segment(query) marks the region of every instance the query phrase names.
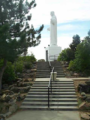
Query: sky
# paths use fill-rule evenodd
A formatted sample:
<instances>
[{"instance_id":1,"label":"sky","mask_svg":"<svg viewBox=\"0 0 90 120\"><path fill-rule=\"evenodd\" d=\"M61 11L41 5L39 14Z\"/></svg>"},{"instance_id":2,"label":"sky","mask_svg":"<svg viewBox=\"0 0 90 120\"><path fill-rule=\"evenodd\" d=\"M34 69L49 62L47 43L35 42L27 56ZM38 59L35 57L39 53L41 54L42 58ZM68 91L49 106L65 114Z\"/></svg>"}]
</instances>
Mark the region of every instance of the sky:
<instances>
[{"instance_id":1,"label":"sky","mask_svg":"<svg viewBox=\"0 0 90 120\"><path fill-rule=\"evenodd\" d=\"M72 37L77 34L80 36L81 40L83 40L86 35L87 37L87 34L90 29L90 0L36 0L36 2L37 6L33 9L31 9L32 19L29 23L34 25L34 28L38 29L42 24L44 24L44 28L42 32L41 33L41 42L38 46L34 47L32 47L28 48L28 54L29 54L33 53L38 61L40 59L45 59L45 48L43 47L47 47L50 43L50 33L51 32L47 31L47 27L48 29L50 25L50 12L53 11L54 11L57 18L57 43L62 49L62 50L69 47L69 45L72 41ZM28 0L30 1L32 0Z\"/></svg>"}]
</instances>

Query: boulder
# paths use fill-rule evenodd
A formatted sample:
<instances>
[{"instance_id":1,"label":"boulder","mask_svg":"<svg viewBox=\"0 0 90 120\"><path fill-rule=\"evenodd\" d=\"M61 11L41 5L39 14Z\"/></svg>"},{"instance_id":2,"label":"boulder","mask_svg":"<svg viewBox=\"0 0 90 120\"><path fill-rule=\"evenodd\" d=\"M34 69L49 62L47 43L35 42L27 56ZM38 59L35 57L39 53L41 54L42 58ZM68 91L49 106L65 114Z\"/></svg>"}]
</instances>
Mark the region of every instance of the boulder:
<instances>
[{"instance_id":1,"label":"boulder","mask_svg":"<svg viewBox=\"0 0 90 120\"><path fill-rule=\"evenodd\" d=\"M31 73L30 76L32 79L35 75L35 73Z\"/></svg>"},{"instance_id":2,"label":"boulder","mask_svg":"<svg viewBox=\"0 0 90 120\"><path fill-rule=\"evenodd\" d=\"M86 104L86 102L82 102L79 106L79 109L84 109Z\"/></svg>"},{"instance_id":3,"label":"boulder","mask_svg":"<svg viewBox=\"0 0 90 120\"><path fill-rule=\"evenodd\" d=\"M23 88L19 89L20 93L25 93L29 91L30 87L31 86L26 86L28 87L21 87Z\"/></svg>"},{"instance_id":4,"label":"boulder","mask_svg":"<svg viewBox=\"0 0 90 120\"><path fill-rule=\"evenodd\" d=\"M74 73L73 76L78 77L79 75L79 73Z\"/></svg>"},{"instance_id":5,"label":"boulder","mask_svg":"<svg viewBox=\"0 0 90 120\"><path fill-rule=\"evenodd\" d=\"M38 70L36 69L32 69L30 70L31 74L32 72L36 72Z\"/></svg>"},{"instance_id":6,"label":"boulder","mask_svg":"<svg viewBox=\"0 0 90 120\"><path fill-rule=\"evenodd\" d=\"M86 96L85 92L81 92L81 96Z\"/></svg>"},{"instance_id":7,"label":"boulder","mask_svg":"<svg viewBox=\"0 0 90 120\"><path fill-rule=\"evenodd\" d=\"M6 95L5 100L5 102L9 102L11 100L9 99L13 99L8 95Z\"/></svg>"},{"instance_id":8,"label":"boulder","mask_svg":"<svg viewBox=\"0 0 90 120\"><path fill-rule=\"evenodd\" d=\"M24 99L26 95L20 95L22 94L18 95L17 100L18 101L20 101Z\"/></svg>"},{"instance_id":9,"label":"boulder","mask_svg":"<svg viewBox=\"0 0 90 120\"><path fill-rule=\"evenodd\" d=\"M88 102L90 102L90 97L87 97L86 100Z\"/></svg>"},{"instance_id":10,"label":"boulder","mask_svg":"<svg viewBox=\"0 0 90 120\"><path fill-rule=\"evenodd\" d=\"M9 95L13 95L14 93L15 92L8 90L3 91L4 94Z\"/></svg>"},{"instance_id":11,"label":"boulder","mask_svg":"<svg viewBox=\"0 0 90 120\"><path fill-rule=\"evenodd\" d=\"M11 98L10 95L3 94L5 95L1 96L0 101L3 102L9 102Z\"/></svg>"},{"instance_id":12,"label":"boulder","mask_svg":"<svg viewBox=\"0 0 90 120\"><path fill-rule=\"evenodd\" d=\"M19 81L20 81L20 82L24 80L22 78L18 78L17 77L16 82Z\"/></svg>"},{"instance_id":13,"label":"boulder","mask_svg":"<svg viewBox=\"0 0 90 120\"><path fill-rule=\"evenodd\" d=\"M24 82L29 82L29 80L27 79L25 79Z\"/></svg>"},{"instance_id":14,"label":"boulder","mask_svg":"<svg viewBox=\"0 0 90 120\"><path fill-rule=\"evenodd\" d=\"M26 70L26 73L30 73L30 70Z\"/></svg>"},{"instance_id":15,"label":"boulder","mask_svg":"<svg viewBox=\"0 0 90 120\"><path fill-rule=\"evenodd\" d=\"M16 103L16 99L12 99L9 101L9 105L12 105Z\"/></svg>"},{"instance_id":16,"label":"boulder","mask_svg":"<svg viewBox=\"0 0 90 120\"><path fill-rule=\"evenodd\" d=\"M85 113L81 113L81 118L86 120L90 120L90 119L89 115Z\"/></svg>"},{"instance_id":17,"label":"boulder","mask_svg":"<svg viewBox=\"0 0 90 120\"><path fill-rule=\"evenodd\" d=\"M85 95L86 96L81 96L81 95L77 97L81 98L79 99L86 100L87 96Z\"/></svg>"},{"instance_id":18,"label":"boulder","mask_svg":"<svg viewBox=\"0 0 90 120\"><path fill-rule=\"evenodd\" d=\"M13 105L9 107L9 112L13 113L14 112L18 109L16 102L14 105L13 103Z\"/></svg>"},{"instance_id":19,"label":"boulder","mask_svg":"<svg viewBox=\"0 0 90 120\"><path fill-rule=\"evenodd\" d=\"M87 80L85 83L88 85L90 85L90 80Z\"/></svg>"},{"instance_id":20,"label":"boulder","mask_svg":"<svg viewBox=\"0 0 90 120\"><path fill-rule=\"evenodd\" d=\"M90 85L83 84L79 84L78 87L78 91L81 92L90 93Z\"/></svg>"},{"instance_id":21,"label":"boulder","mask_svg":"<svg viewBox=\"0 0 90 120\"><path fill-rule=\"evenodd\" d=\"M18 95L16 94L12 94L14 95L10 95L11 98L16 99Z\"/></svg>"},{"instance_id":22,"label":"boulder","mask_svg":"<svg viewBox=\"0 0 90 120\"><path fill-rule=\"evenodd\" d=\"M10 85L8 89L11 90L12 87L13 89L14 85L15 84L11 85Z\"/></svg>"},{"instance_id":23,"label":"boulder","mask_svg":"<svg viewBox=\"0 0 90 120\"><path fill-rule=\"evenodd\" d=\"M6 98L6 94L4 94L0 97L0 101L3 102L4 102Z\"/></svg>"},{"instance_id":24,"label":"boulder","mask_svg":"<svg viewBox=\"0 0 90 120\"><path fill-rule=\"evenodd\" d=\"M69 77L72 75L70 73L66 73L66 76Z\"/></svg>"},{"instance_id":25,"label":"boulder","mask_svg":"<svg viewBox=\"0 0 90 120\"><path fill-rule=\"evenodd\" d=\"M16 93L20 92L18 91L20 90L16 87L12 87L11 90L12 91Z\"/></svg>"},{"instance_id":26,"label":"boulder","mask_svg":"<svg viewBox=\"0 0 90 120\"><path fill-rule=\"evenodd\" d=\"M0 114L0 120L6 120L6 116L4 114Z\"/></svg>"},{"instance_id":27,"label":"boulder","mask_svg":"<svg viewBox=\"0 0 90 120\"><path fill-rule=\"evenodd\" d=\"M6 117L10 116L12 113L11 112L7 112L6 115Z\"/></svg>"},{"instance_id":28,"label":"boulder","mask_svg":"<svg viewBox=\"0 0 90 120\"><path fill-rule=\"evenodd\" d=\"M70 71L70 74L73 75L73 71Z\"/></svg>"}]
</instances>

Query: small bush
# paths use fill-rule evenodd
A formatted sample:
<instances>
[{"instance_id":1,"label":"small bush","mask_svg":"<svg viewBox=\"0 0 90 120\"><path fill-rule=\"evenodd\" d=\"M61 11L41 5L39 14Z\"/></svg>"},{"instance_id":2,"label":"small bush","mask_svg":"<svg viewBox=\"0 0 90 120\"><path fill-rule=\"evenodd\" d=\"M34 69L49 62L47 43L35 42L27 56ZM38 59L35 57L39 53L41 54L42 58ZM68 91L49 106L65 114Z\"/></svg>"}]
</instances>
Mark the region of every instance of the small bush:
<instances>
[{"instance_id":1,"label":"small bush","mask_svg":"<svg viewBox=\"0 0 90 120\"><path fill-rule=\"evenodd\" d=\"M5 70L3 75L2 82L4 84L9 84L13 83L13 82L15 79L15 75L14 68L11 62L8 62Z\"/></svg>"},{"instance_id":2,"label":"small bush","mask_svg":"<svg viewBox=\"0 0 90 120\"><path fill-rule=\"evenodd\" d=\"M32 63L28 62L24 63L25 70L26 69L31 69L32 67Z\"/></svg>"},{"instance_id":3,"label":"small bush","mask_svg":"<svg viewBox=\"0 0 90 120\"><path fill-rule=\"evenodd\" d=\"M20 72L21 73L22 73L24 66L24 62L22 61L18 61L14 63L14 68L16 73Z\"/></svg>"},{"instance_id":4,"label":"small bush","mask_svg":"<svg viewBox=\"0 0 90 120\"><path fill-rule=\"evenodd\" d=\"M45 62L45 60L43 59L39 59L38 62Z\"/></svg>"},{"instance_id":5,"label":"small bush","mask_svg":"<svg viewBox=\"0 0 90 120\"><path fill-rule=\"evenodd\" d=\"M31 56L26 56L29 57L30 57L30 62L32 63L36 62L36 59L34 55L32 53Z\"/></svg>"},{"instance_id":6,"label":"small bush","mask_svg":"<svg viewBox=\"0 0 90 120\"><path fill-rule=\"evenodd\" d=\"M70 61L68 69L74 71L75 69L74 61Z\"/></svg>"}]
</instances>

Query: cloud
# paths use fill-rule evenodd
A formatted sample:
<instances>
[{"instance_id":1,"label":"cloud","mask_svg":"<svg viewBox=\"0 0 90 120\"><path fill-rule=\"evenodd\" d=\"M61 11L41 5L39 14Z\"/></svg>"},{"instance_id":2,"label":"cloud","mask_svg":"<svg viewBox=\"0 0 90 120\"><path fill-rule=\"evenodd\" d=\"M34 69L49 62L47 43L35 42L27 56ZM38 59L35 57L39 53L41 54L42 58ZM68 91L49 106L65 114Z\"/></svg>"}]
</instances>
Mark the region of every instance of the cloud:
<instances>
[{"instance_id":1,"label":"cloud","mask_svg":"<svg viewBox=\"0 0 90 120\"><path fill-rule=\"evenodd\" d=\"M53 11L51 10L55 11L55 13L57 17L58 23L62 23L75 20L90 20L90 15L89 17L90 9L90 0L36 0L37 5L36 8L35 8L31 10L32 14L32 19L31 23L33 23L35 25L40 25L42 24L49 25L50 19L50 11Z\"/></svg>"},{"instance_id":2,"label":"cloud","mask_svg":"<svg viewBox=\"0 0 90 120\"><path fill-rule=\"evenodd\" d=\"M69 24L65 25L62 25L61 27L61 25L57 27L57 30L63 30L61 31L69 30L73 30L81 28L80 27L75 25Z\"/></svg>"}]
</instances>

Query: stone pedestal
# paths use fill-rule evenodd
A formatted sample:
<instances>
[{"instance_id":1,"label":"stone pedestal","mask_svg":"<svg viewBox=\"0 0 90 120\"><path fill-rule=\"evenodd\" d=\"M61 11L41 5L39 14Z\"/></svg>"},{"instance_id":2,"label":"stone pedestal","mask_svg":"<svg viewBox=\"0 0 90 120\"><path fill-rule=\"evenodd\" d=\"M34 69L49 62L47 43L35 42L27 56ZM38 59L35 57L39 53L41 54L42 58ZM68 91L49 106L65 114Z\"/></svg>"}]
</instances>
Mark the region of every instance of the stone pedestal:
<instances>
[{"instance_id":1,"label":"stone pedestal","mask_svg":"<svg viewBox=\"0 0 90 120\"><path fill-rule=\"evenodd\" d=\"M46 49L46 57L45 55L46 61L50 60L51 61L57 60L58 57L61 52L61 47L57 46L48 46Z\"/></svg>"}]
</instances>

